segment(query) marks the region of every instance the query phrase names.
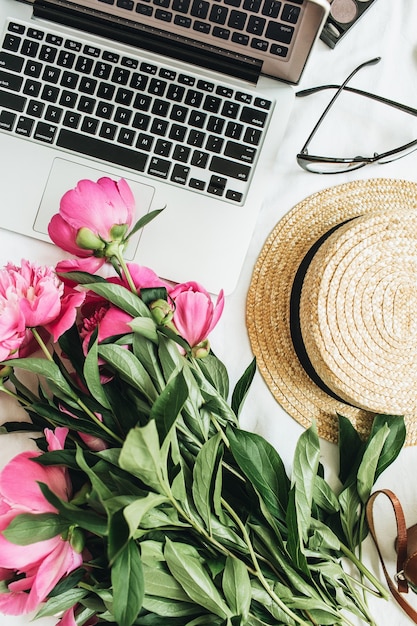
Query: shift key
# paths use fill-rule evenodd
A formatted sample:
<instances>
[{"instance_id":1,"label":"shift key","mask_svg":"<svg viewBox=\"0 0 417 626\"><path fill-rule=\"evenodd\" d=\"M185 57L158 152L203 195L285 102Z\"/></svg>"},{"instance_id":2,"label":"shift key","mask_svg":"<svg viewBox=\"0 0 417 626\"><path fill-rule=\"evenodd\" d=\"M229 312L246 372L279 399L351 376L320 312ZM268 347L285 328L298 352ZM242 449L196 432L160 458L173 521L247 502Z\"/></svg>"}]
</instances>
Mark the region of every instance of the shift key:
<instances>
[{"instance_id":1,"label":"shift key","mask_svg":"<svg viewBox=\"0 0 417 626\"><path fill-rule=\"evenodd\" d=\"M235 162L221 157L214 156L211 161L209 168L210 171L222 174L222 175L227 176L244 181L248 180L251 168L244 164L239 162Z\"/></svg>"}]
</instances>

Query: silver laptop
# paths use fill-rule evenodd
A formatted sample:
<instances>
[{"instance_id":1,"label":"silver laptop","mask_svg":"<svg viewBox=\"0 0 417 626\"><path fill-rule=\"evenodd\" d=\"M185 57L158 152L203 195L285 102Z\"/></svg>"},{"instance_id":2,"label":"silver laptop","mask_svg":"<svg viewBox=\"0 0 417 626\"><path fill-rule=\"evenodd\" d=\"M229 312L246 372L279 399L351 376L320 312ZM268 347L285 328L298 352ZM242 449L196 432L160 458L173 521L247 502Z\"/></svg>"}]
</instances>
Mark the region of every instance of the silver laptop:
<instances>
[{"instance_id":1,"label":"silver laptop","mask_svg":"<svg viewBox=\"0 0 417 626\"><path fill-rule=\"evenodd\" d=\"M268 182L268 176L289 117L293 99L292 85L297 83L329 10L328 0L70 0L0 0L0 24L4 24L0 52L0 176L2 195L0 227L49 242L46 225L58 210L60 197L82 178L123 177L131 184L136 200L138 217L151 209L165 209L131 244L126 256L155 270L160 276L177 282L196 280L214 294L222 288L229 294L235 288Z\"/></svg>"}]
</instances>

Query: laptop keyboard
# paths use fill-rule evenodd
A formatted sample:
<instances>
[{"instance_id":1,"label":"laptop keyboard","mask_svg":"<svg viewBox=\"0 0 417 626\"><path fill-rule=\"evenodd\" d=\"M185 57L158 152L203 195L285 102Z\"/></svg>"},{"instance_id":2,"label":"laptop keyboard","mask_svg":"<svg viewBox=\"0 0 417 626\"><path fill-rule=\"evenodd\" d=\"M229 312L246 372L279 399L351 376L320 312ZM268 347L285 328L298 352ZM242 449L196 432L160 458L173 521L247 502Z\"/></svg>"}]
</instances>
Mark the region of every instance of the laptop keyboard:
<instances>
[{"instance_id":1,"label":"laptop keyboard","mask_svg":"<svg viewBox=\"0 0 417 626\"><path fill-rule=\"evenodd\" d=\"M182 73L135 56L125 56L117 51L58 35L52 31L35 28L22 22L11 21L7 26L0 51L0 130L16 134L20 137L112 163L170 183L223 198L232 203L243 203L273 107L272 102L247 91L196 76L192 72Z\"/></svg>"},{"instance_id":2,"label":"laptop keyboard","mask_svg":"<svg viewBox=\"0 0 417 626\"><path fill-rule=\"evenodd\" d=\"M256 51L286 58L289 52L289 47L293 38L304 0L218 0L214 2L206 0L97 0L97 4L116 6L120 9L126 10L126 14L139 14L144 23L149 19L154 19L163 24L172 24L181 28L186 35L201 35L213 37L213 42L218 41L220 47L224 41L231 41L240 46L250 48Z\"/></svg>"}]
</instances>

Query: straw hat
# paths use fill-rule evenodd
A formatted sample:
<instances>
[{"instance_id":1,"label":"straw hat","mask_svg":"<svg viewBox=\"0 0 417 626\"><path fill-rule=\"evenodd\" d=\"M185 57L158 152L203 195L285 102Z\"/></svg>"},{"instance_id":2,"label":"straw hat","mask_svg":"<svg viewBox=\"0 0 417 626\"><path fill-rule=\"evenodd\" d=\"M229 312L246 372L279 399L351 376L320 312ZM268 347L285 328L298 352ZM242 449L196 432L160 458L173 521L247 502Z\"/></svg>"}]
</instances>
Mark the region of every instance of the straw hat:
<instances>
[{"instance_id":1,"label":"straw hat","mask_svg":"<svg viewBox=\"0 0 417 626\"><path fill-rule=\"evenodd\" d=\"M320 437L336 443L338 434L337 412L348 417L361 435L368 436L374 413L405 415L407 430L407 446L417 442L417 184L405 180L371 179L342 184L312 195L294 207L275 227L265 243L255 266L248 294L246 311L248 332L259 369L274 397L291 416L307 428L315 419Z\"/></svg>"}]
</instances>

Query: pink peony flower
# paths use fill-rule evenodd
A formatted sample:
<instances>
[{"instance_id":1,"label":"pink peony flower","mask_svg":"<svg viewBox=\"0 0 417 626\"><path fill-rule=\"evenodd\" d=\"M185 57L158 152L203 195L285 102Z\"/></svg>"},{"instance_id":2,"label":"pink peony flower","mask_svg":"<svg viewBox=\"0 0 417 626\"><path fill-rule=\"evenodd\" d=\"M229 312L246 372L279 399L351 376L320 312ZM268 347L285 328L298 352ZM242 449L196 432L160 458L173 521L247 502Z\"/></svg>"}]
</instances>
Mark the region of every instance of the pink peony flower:
<instances>
[{"instance_id":1,"label":"pink peony flower","mask_svg":"<svg viewBox=\"0 0 417 626\"><path fill-rule=\"evenodd\" d=\"M31 337L27 330L33 328L43 328L53 335L55 341L75 322L76 309L83 301L85 295L69 288L65 288L63 283L58 279L53 268L37 265L22 259L21 268L9 263L0 272L0 360L5 360L25 346L28 353Z\"/></svg>"},{"instance_id":2,"label":"pink peony flower","mask_svg":"<svg viewBox=\"0 0 417 626\"><path fill-rule=\"evenodd\" d=\"M84 304L81 308L81 319L80 334L82 338L84 354L87 354L89 341L93 332L98 328L98 342L102 341L111 336L123 334L132 332L129 323L133 317L92 292L88 292ZM142 288L164 287L169 291L170 285L166 282L160 279L154 271L147 267L131 263L127 263L127 267L139 295ZM129 289L128 282L117 277L108 278L108 283L119 284Z\"/></svg>"},{"instance_id":3,"label":"pink peony flower","mask_svg":"<svg viewBox=\"0 0 417 626\"><path fill-rule=\"evenodd\" d=\"M75 188L65 193L60 202L59 213L53 216L48 226L48 232L53 242L63 249L81 258L95 255L100 257L113 256L106 253L106 247L114 242L122 244L133 221L135 203L133 193L124 178L117 182L107 177L103 177L96 182L89 180L80 180Z\"/></svg>"},{"instance_id":4,"label":"pink peony flower","mask_svg":"<svg viewBox=\"0 0 417 626\"><path fill-rule=\"evenodd\" d=\"M37 514L57 511L45 498L39 487L39 482L45 483L60 499L68 500L71 493L67 468L52 466L43 466L33 461L41 452L26 451L16 456L5 466L0 475L0 580L7 582L8 591L0 593L0 611L6 614L17 615L35 610L46 598L58 581L82 564L82 556L73 549L68 541L59 536L30 544L30 547L17 545L8 541L2 533L16 516L23 513ZM64 428L57 428L54 432L49 430L44 431L49 449L62 450L68 430Z\"/></svg>"},{"instance_id":5,"label":"pink peony flower","mask_svg":"<svg viewBox=\"0 0 417 626\"><path fill-rule=\"evenodd\" d=\"M224 305L224 295L222 290L219 294L215 305L214 306L210 295L202 286L195 282L187 282L176 286L170 292L170 298L174 301L175 308L172 321L179 334L194 348L206 340L209 334L217 323L223 311Z\"/></svg>"}]
</instances>

